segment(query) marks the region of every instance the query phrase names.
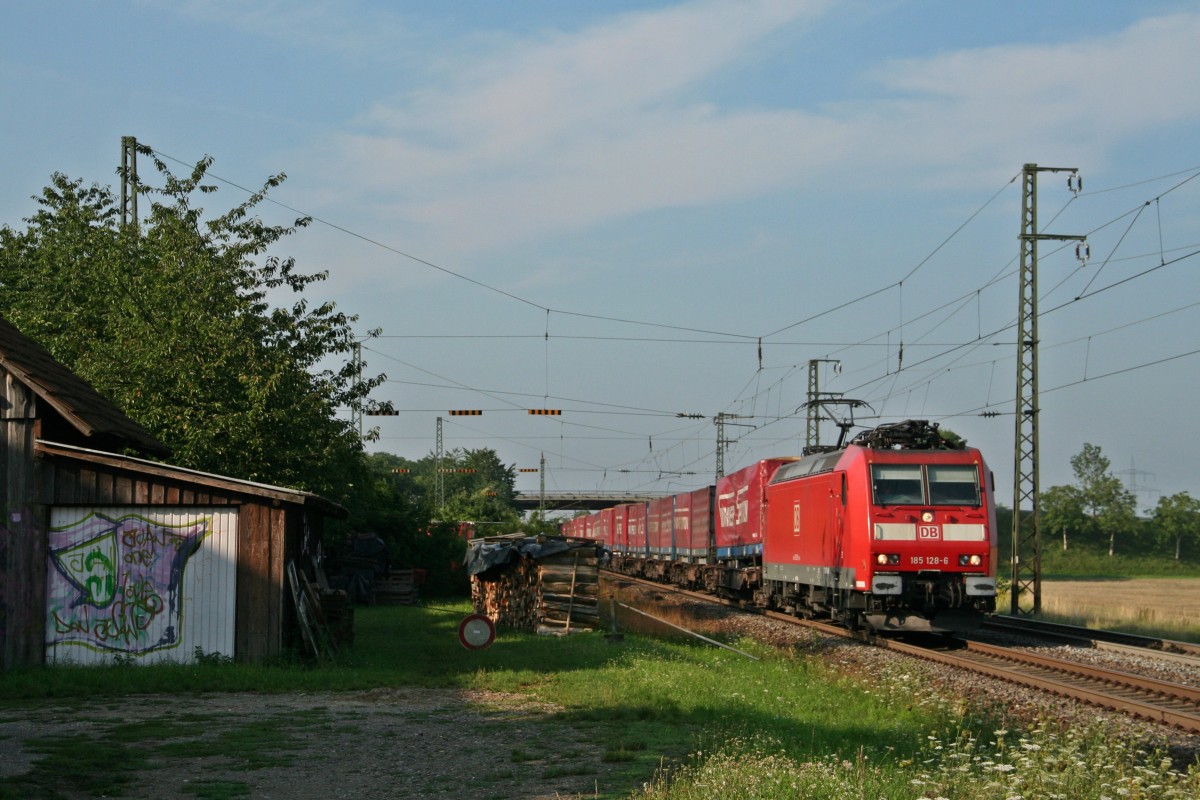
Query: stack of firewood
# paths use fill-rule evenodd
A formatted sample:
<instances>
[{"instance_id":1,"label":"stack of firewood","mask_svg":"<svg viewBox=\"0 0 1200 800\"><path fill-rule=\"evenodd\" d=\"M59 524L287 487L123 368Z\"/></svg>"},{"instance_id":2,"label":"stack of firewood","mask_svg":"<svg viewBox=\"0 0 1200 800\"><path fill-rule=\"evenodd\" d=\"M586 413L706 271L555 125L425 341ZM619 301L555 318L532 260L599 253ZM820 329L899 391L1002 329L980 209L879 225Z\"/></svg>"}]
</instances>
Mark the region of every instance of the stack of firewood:
<instances>
[{"instance_id":1,"label":"stack of firewood","mask_svg":"<svg viewBox=\"0 0 1200 800\"><path fill-rule=\"evenodd\" d=\"M594 542L581 541L578 547L539 559L523 556L514 562L471 577L473 605L476 611L486 615L498 625L556 635L597 628L599 624L598 599L598 568Z\"/></svg>"},{"instance_id":2,"label":"stack of firewood","mask_svg":"<svg viewBox=\"0 0 1200 800\"><path fill-rule=\"evenodd\" d=\"M533 558L523 557L517 561L502 568L495 568L480 576L473 576L471 581L473 605L477 612L487 615L495 624L523 630L534 630L537 623L538 564Z\"/></svg>"}]
</instances>

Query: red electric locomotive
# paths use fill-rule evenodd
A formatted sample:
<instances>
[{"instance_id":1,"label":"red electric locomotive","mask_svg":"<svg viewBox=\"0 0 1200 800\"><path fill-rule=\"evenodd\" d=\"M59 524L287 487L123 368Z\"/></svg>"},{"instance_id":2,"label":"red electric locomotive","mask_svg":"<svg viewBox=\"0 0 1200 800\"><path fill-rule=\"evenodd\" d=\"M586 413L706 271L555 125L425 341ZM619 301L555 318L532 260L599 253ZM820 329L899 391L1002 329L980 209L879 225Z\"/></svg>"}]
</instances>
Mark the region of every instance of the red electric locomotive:
<instances>
[{"instance_id":1,"label":"red electric locomotive","mask_svg":"<svg viewBox=\"0 0 1200 800\"><path fill-rule=\"evenodd\" d=\"M663 580L803 616L829 616L853 628L866 627L879 631L956 630L969 627L995 609L997 554L992 476L978 450L943 440L934 424L912 420L863 432L846 445L797 458L765 459L719 479L714 486L646 503L630 504L600 513L608 519L592 526L614 552L613 568L624 573Z\"/></svg>"},{"instance_id":2,"label":"red electric locomotive","mask_svg":"<svg viewBox=\"0 0 1200 800\"><path fill-rule=\"evenodd\" d=\"M767 490L767 533L762 564L762 581L755 598L758 603L804 614L828 614L852 627L863 625L882 631L966 628L996 608L996 525L991 474L977 449L954 446L940 437L935 426L918 420L867 430L842 449L811 455L775 471Z\"/></svg>"}]
</instances>

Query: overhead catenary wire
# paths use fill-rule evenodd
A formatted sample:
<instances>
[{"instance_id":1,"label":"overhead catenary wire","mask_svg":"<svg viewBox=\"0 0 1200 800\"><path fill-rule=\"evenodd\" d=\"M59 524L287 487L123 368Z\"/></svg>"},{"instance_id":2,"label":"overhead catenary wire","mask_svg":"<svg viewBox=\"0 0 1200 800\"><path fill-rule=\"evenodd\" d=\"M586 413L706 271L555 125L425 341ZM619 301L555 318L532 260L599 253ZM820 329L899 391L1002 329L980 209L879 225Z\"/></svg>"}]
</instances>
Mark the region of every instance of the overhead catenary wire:
<instances>
[{"instance_id":1,"label":"overhead catenary wire","mask_svg":"<svg viewBox=\"0 0 1200 800\"><path fill-rule=\"evenodd\" d=\"M954 301L941 303L936 310L917 309L918 313L906 319L903 307L912 303L903 303L904 283L926 267L938 253L1001 195L1015 181L1014 177L964 220L959 226L898 280L880 288L861 293L858 297L832 306L764 335L672 325L657 321L629 319L607 315L557 309L459 273L323 219L309 215L314 221L365 242L512 300L541 310L546 318L542 337L546 343L543 399L549 400L554 369L550 356L549 339L598 339L640 341L682 341L716 345L739 344L761 348L762 341L878 296L895 288L901 293L901 312L897 326L881 336L900 331L896 342L795 343L799 347L812 346L827 348L879 347L884 349L895 348L896 370L886 370L874 380L858 384L858 388L867 388L889 378L890 388L883 394L884 398L912 391L923 385L928 389L930 377L916 383L901 383L899 377L901 372L909 376L919 375L921 371L950 358L962 359L978 346L995 346L997 337L1012 326L995 326L986 334L979 311L983 291L1013 273L1003 270L992 280L976 288L963 297L974 298L974 303ZM1078 295L1071 300L1045 310L1041 313L1047 316L1070 305L1104 293L1196 255L1199 249L1169 260L1163 243L1161 201L1163 197L1200 175L1200 166L1121 186L1089 191L1084 198L1138 186L1182 175L1186 178L1129 214L1135 215L1126 228L1126 235L1150 201L1155 204L1159 249L1159 265L1120 279L1101 287L1094 287L1103 270L1118 262L1118 252L1125 239L1124 234ZM649 337L587 337L574 335L564 331L552 333L551 314L557 314L620 324L642 325L717 338L706 341L687 338L672 340ZM757 417L767 419L758 406L767 404L772 392L781 399L784 394L782 382L787 376L773 382L764 381L765 375L776 368L764 359L760 348L757 362L753 364L754 375L736 396L743 396L753 385L753 391L742 400L726 404L725 409L741 404ZM942 344L928 341L927 337L941 325L946 324L971 304L976 308L975 339L968 341ZM947 309L948 313L940 322L922 331L908 332L914 324L937 313L938 309ZM427 370L422 370L465 391L478 391L467 384L451 380ZM207 177L226 183L252 195L256 193L210 172ZM514 393L496 393L497 402L517 408L518 404L507 399ZM627 411L631 415L659 416L670 412L644 411ZM299 215L304 213L268 197L268 201ZM927 354L913 357L916 347L921 347ZM157 156L184 163L168 155L155 151ZM957 367L953 365L930 374L936 375ZM1116 222L1114 220L1092 229L1097 231ZM773 341L774 346L786 346L792 343ZM794 375L797 371L791 368L786 375ZM1129 327L1139 322L1132 322L1120 327ZM1099 376L1089 376L1088 380L1096 380ZM1125 369L1110 374L1124 374ZM374 351L379 355L388 356L378 350ZM1147 315L1147 320L1159 315ZM413 369L423 369L409 363Z\"/></svg>"}]
</instances>

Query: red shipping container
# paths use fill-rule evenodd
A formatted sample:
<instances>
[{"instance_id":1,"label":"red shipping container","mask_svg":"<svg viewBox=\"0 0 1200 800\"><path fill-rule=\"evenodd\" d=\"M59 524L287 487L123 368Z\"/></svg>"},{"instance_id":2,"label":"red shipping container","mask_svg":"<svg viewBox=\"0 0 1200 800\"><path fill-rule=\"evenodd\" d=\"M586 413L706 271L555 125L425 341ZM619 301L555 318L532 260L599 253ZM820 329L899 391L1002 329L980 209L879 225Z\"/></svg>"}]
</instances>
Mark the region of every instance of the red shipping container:
<instances>
[{"instance_id":1,"label":"red shipping container","mask_svg":"<svg viewBox=\"0 0 1200 800\"><path fill-rule=\"evenodd\" d=\"M711 485L690 493L691 501L688 547L693 556L692 561L706 562L714 542L715 486Z\"/></svg>"},{"instance_id":2,"label":"red shipping container","mask_svg":"<svg viewBox=\"0 0 1200 800\"><path fill-rule=\"evenodd\" d=\"M716 508L714 519L716 552L718 557L741 557L761 553L766 520L766 487L774 473L782 464L797 460L796 458L776 458L763 460L718 479L715 492Z\"/></svg>"},{"instance_id":3,"label":"red shipping container","mask_svg":"<svg viewBox=\"0 0 1200 800\"><path fill-rule=\"evenodd\" d=\"M648 504L644 502L626 505L626 514L627 552L634 556L645 557L647 550L647 516Z\"/></svg>"},{"instance_id":4,"label":"red shipping container","mask_svg":"<svg viewBox=\"0 0 1200 800\"><path fill-rule=\"evenodd\" d=\"M677 495L674 500L673 525L675 559L691 563L705 562L709 550L712 527L712 507L713 487L709 486L694 491Z\"/></svg>"},{"instance_id":5,"label":"red shipping container","mask_svg":"<svg viewBox=\"0 0 1200 800\"><path fill-rule=\"evenodd\" d=\"M647 536L648 550L651 557L663 559L673 559L673 510L675 497L667 496L650 501L648 509L647 526Z\"/></svg>"},{"instance_id":6,"label":"red shipping container","mask_svg":"<svg viewBox=\"0 0 1200 800\"><path fill-rule=\"evenodd\" d=\"M603 544L608 550L613 550L614 508L606 508L589 517L593 520L592 527L595 538Z\"/></svg>"},{"instance_id":7,"label":"red shipping container","mask_svg":"<svg viewBox=\"0 0 1200 800\"><path fill-rule=\"evenodd\" d=\"M612 539L613 543L612 547L613 551L622 553L627 552L629 547L627 527L627 513L630 506L626 505L618 505L612 509L613 513Z\"/></svg>"}]
</instances>

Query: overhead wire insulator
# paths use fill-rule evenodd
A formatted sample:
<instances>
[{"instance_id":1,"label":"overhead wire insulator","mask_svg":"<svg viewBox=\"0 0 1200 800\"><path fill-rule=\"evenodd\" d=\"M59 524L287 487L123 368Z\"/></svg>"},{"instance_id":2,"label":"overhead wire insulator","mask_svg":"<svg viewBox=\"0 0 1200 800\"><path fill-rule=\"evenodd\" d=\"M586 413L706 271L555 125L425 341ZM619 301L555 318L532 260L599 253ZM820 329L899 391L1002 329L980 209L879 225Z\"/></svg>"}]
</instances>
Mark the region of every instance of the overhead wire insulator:
<instances>
[{"instance_id":1,"label":"overhead wire insulator","mask_svg":"<svg viewBox=\"0 0 1200 800\"><path fill-rule=\"evenodd\" d=\"M1074 196L1078 196L1082 191L1082 176L1077 172L1071 172L1067 178L1067 186Z\"/></svg>"},{"instance_id":2,"label":"overhead wire insulator","mask_svg":"<svg viewBox=\"0 0 1200 800\"><path fill-rule=\"evenodd\" d=\"M1090 245L1085 241L1081 241L1076 244L1075 253L1077 259L1081 265L1086 265L1090 258Z\"/></svg>"}]
</instances>

